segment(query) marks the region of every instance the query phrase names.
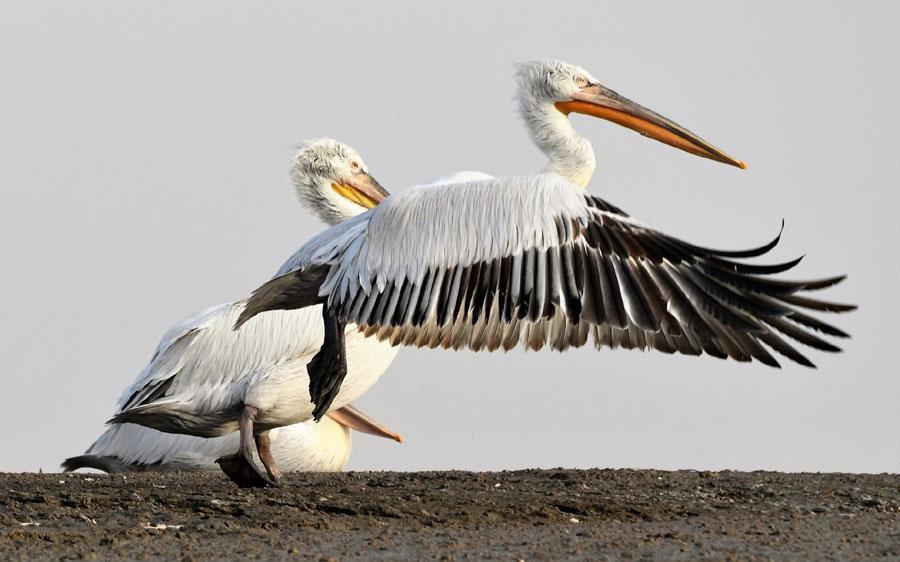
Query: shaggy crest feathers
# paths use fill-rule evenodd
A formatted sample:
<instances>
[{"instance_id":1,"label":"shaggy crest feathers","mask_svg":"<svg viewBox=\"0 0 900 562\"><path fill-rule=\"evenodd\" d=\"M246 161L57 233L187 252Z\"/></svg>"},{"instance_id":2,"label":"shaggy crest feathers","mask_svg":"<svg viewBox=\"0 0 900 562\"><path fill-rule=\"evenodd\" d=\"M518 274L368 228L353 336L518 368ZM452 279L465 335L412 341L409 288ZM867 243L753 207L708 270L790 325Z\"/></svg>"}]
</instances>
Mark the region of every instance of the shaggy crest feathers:
<instances>
[{"instance_id":1,"label":"shaggy crest feathers","mask_svg":"<svg viewBox=\"0 0 900 562\"><path fill-rule=\"evenodd\" d=\"M583 76L593 83L597 81L588 71L576 65L557 60L546 59L518 63L514 65L519 91L519 100L526 102L564 101L577 91L574 81L575 76Z\"/></svg>"},{"instance_id":2,"label":"shaggy crest feathers","mask_svg":"<svg viewBox=\"0 0 900 562\"><path fill-rule=\"evenodd\" d=\"M350 173L350 166L353 161L358 162L364 171L367 167L357 152L350 146L330 138L322 138L308 141L302 144L293 161L290 175L297 199L311 209L326 223L330 225L337 224L349 216L354 216L367 209L350 201L335 192L331 187L334 180Z\"/></svg>"}]
</instances>

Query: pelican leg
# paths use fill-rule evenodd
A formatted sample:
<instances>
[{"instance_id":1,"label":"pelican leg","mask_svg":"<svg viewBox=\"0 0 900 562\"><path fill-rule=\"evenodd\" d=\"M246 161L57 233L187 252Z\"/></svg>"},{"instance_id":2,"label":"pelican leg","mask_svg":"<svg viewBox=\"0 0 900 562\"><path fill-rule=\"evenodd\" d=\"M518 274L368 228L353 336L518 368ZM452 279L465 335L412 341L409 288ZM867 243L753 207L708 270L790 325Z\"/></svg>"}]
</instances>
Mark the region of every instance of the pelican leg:
<instances>
[{"instance_id":1,"label":"pelican leg","mask_svg":"<svg viewBox=\"0 0 900 562\"><path fill-rule=\"evenodd\" d=\"M265 431L255 436L255 440L258 454L271 480L280 485L282 478L282 472L278 469L271 451L271 441L269 431Z\"/></svg>"},{"instance_id":2,"label":"pelican leg","mask_svg":"<svg viewBox=\"0 0 900 562\"><path fill-rule=\"evenodd\" d=\"M258 411L255 407L245 405L242 409L239 423L240 439L240 447L237 454L220 458L216 461L225 474L241 488L255 488L279 485L280 477L280 471L275 467L269 446L269 437L267 431L255 439L253 431L253 424ZM269 466L266 466L267 472L270 476L264 475L256 466L253 460L253 449L258 446L260 440L265 440L264 448L277 477L272 472ZM259 455L263 459L263 451L259 450Z\"/></svg>"},{"instance_id":3,"label":"pelican leg","mask_svg":"<svg viewBox=\"0 0 900 562\"><path fill-rule=\"evenodd\" d=\"M317 422L327 412L338 393L347 371L345 341L345 331L346 323L341 321L329 311L328 306L323 306L323 317L325 332L324 344L306 367L310 378L309 390L311 399L315 405L313 416Z\"/></svg>"}]
</instances>

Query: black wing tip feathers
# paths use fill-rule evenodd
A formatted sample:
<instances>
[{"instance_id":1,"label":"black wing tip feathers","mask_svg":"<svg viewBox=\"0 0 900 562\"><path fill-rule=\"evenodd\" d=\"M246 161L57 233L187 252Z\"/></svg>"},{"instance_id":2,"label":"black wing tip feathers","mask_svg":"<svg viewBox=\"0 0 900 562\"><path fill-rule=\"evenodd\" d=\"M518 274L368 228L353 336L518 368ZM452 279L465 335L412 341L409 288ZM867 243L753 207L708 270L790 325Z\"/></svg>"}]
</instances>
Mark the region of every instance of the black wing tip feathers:
<instances>
[{"instance_id":1,"label":"black wing tip feathers","mask_svg":"<svg viewBox=\"0 0 900 562\"><path fill-rule=\"evenodd\" d=\"M307 370L309 377L309 396L314 405L313 418L317 423L328 410L339 392L347 371L345 340L345 323L340 320L325 307L322 311L325 335L323 344L318 352L307 365Z\"/></svg>"},{"instance_id":2,"label":"black wing tip feathers","mask_svg":"<svg viewBox=\"0 0 900 562\"><path fill-rule=\"evenodd\" d=\"M321 384L314 388L312 374L311 370L310 375L311 379L310 384L310 390L311 400L314 405L312 415L315 422L319 422L323 416L327 413L337 395L339 387L333 388L328 387L324 388L320 388ZM320 380L325 377L321 377Z\"/></svg>"},{"instance_id":3,"label":"black wing tip feathers","mask_svg":"<svg viewBox=\"0 0 900 562\"><path fill-rule=\"evenodd\" d=\"M244 324L252 318L255 314L248 313L248 309L245 307L232 327L232 331L236 331L240 329Z\"/></svg>"},{"instance_id":4,"label":"black wing tip feathers","mask_svg":"<svg viewBox=\"0 0 900 562\"><path fill-rule=\"evenodd\" d=\"M791 295L782 296L781 300L788 304L803 308L822 312L833 313L844 313L856 310L858 306L854 304L830 302L804 297L795 294Z\"/></svg>"},{"instance_id":5,"label":"black wing tip feathers","mask_svg":"<svg viewBox=\"0 0 900 562\"><path fill-rule=\"evenodd\" d=\"M798 357L791 357L791 359L800 365L810 369L817 370L818 368L813 362L806 357L798 353Z\"/></svg>"},{"instance_id":6,"label":"black wing tip feathers","mask_svg":"<svg viewBox=\"0 0 900 562\"><path fill-rule=\"evenodd\" d=\"M234 332L241 329L241 325L242 326L251 320L258 314L263 311L254 312L250 311L246 308L243 309L234 324L235 325L231 327L231 331Z\"/></svg>"},{"instance_id":7,"label":"black wing tip feathers","mask_svg":"<svg viewBox=\"0 0 900 562\"><path fill-rule=\"evenodd\" d=\"M721 250L699 247L688 243L687 246L721 258L750 258L762 256L774 248L780 243L785 227L785 220L782 218L780 227L778 233L772 240L760 246L743 250Z\"/></svg>"},{"instance_id":8,"label":"black wing tip feathers","mask_svg":"<svg viewBox=\"0 0 900 562\"><path fill-rule=\"evenodd\" d=\"M323 298L319 296L318 292L321 285L324 281L329 269L328 265L315 265L302 269L297 269L274 278L254 290L251 296L247 301L233 329L237 330L244 324L258 314L273 310L293 310L303 308L324 302Z\"/></svg>"},{"instance_id":9,"label":"black wing tip feathers","mask_svg":"<svg viewBox=\"0 0 900 562\"><path fill-rule=\"evenodd\" d=\"M834 276L821 279L802 282L802 290L806 290L808 291L825 289L836 285L842 282L848 277L845 273L840 275Z\"/></svg>"},{"instance_id":10,"label":"black wing tip feathers","mask_svg":"<svg viewBox=\"0 0 900 562\"><path fill-rule=\"evenodd\" d=\"M313 359L308 365L307 369L310 379L309 387L310 397L314 407L312 414L315 422L319 422L322 417L327 413L338 393L342 381L346 373L346 365L341 362L340 358L323 349Z\"/></svg>"},{"instance_id":11,"label":"black wing tip feathers","mask_svg":"<svg viewBox=\"0 0 900 562\"><path fill-rule=\"evenodd\" d=\"M115 473L141 471L140 465L129 465L118 458L114 456L101 456L90 454L85 454L65 459L60 465L64 472L71 472L83 468L89 468L103 471L110 474Z\"/></svg>"},{"instance_id":12,"label":"black wing tip feathers","mask_svg":"<svg viewBox=\"0 0 900 562\"><path fill-rule=\"evenodd\" d=\"M64 472L71 472L80 468L89 468L85 461L85 457L87 457L90 455L81 455L73 457L66 458L60 465Z\"/></svg>"},{"instance_id":13,"label":"black wing tip feathers","mask_svg":"<svg viewBox=\"0 0 900 562\"><path fill-rule=\"evenodd\" d=\"M237 331L245 324L255 316L264 310L257 310L256 302L255 298L262 287L260 287L251 294L251 297L247 301L243 309L239 315L232 328L232 331Z\"/></svg>"}]
</instances>

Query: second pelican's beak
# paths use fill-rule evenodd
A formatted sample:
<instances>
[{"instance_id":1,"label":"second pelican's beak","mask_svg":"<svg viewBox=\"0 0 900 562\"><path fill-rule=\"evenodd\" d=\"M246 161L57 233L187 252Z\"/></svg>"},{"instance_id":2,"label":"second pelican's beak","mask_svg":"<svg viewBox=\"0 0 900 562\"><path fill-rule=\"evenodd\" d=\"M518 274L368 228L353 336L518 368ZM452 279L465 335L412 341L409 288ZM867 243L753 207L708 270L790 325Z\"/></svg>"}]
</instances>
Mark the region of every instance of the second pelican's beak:
<instances>
[{"instance_id":1,"label":"second pelican's beak","mask_svg":"<svg viewBox=\"0 0 900 562\"><path fill-rule=\"evenodd\" d=\"M332 189L345 198L363 207L371 209L375 207L383 200L390 195L371 175L365 172L361 172L353 175L339 183L332 183Z\"/></svg>"},{"instance_id":2,"label":"second pelican's beak","mask_svg":"<svg viewBox=\"0 0 900 562\"><path fill-rule=\"evenodd\" d=\"M608 120L636 131L643 135L693 154L745 169L745 163L728 155L693 133L668 119L638 104L599 84L595 84L584 88L574 95L571 101L559 102L555 104L558 110L567 115L571 112L589 115Z\"/></svg>"},{"instance_id":3,"label":"second pelican's beak","mask_svg":"<svg viewBox=\"0 0 900 562\"><path fill-rule=\"evenodd\" d=\"M390 430L384 426L368 417L368 416L350 405L346 405L336 410L329 411L326 415L342 425L360 432L369 434L394 440L399 443L402 443L403 439L401 435Z\"/></svg>"}]
</instances>

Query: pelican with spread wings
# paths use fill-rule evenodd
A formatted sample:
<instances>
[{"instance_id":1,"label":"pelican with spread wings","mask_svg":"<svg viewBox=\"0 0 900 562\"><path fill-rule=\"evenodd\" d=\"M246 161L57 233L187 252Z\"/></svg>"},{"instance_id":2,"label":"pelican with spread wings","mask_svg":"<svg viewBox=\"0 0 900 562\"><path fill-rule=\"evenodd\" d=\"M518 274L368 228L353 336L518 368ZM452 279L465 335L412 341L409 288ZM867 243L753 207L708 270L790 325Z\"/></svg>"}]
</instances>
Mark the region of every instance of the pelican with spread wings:
<instances>
[{"instance_id":1,"label":"pelican with spread wings","mask_svg":"<svg viewBox=\"0 0 900 562\"><path fill-rule=\"evenodd\" d=\"M567 117L572 111L605 119L687 152L743 169L746 165L672 121L604 87L585 69L558 61L540 61L519 65L519 107L531 137L551 161L542 173L413 188L387 198L379 206L323 232L301 247L273 279L256 290L239 317L236 330L262 312L321 305L325 330L324 345L309 364L309 389L316 420L328 411L346 373L345 326L353 323L365 334L396 345L494 351L518 346L562 350L592 341L596 347L640 349L752 361L778 367L777 354L811 368L812 362L796 348L798 343L823 351L840 351L823 336L843 338L848 334L811 314L851 311L855 306L816 300L806 293L838 284L844 276L798 281L776 277L795 266L800 259L773 265L747 263L747 259L764 255L778 243L780 236L760 247L735 251L711 249L692 244L645 226L620 209L583 189L595 169L592 145L574 130Z\"/></svg>"}]
</instances>

